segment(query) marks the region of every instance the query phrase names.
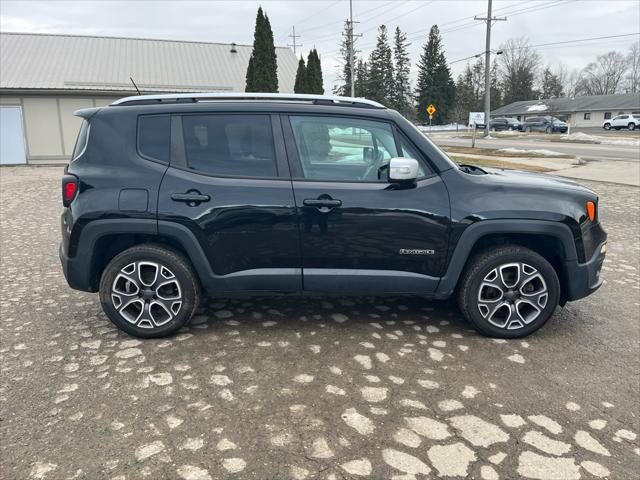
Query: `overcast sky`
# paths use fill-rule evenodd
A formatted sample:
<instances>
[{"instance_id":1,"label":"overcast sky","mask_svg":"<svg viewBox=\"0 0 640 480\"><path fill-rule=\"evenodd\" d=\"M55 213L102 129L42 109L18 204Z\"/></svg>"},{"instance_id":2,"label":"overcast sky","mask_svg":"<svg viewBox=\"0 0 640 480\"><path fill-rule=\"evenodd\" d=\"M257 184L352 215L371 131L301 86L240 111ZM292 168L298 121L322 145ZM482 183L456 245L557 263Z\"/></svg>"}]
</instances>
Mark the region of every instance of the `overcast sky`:
<instances>
[{"instance_id":1,"label":"overcast sky","mask_svg":"<svg viewBox=\"0 0 640 480\"><path fill-rule=\"evenodd\" d=\"M293 43L290 36L294 24L302 47L297 50L306 56L309 48L315 46L321 55L325 79L325 90L329 93L340 70L339 41L349 10L349 0L239 0L161 1L151 0L55 1L0 0L0 27L1 31L80 34L188 40L252 44L256 10L261 4L270 18L277 46ZM570 68L582 68L597 56L610 50L626 51L631 43L640 39L640 0L494 0L493 7L496 16L507 16L507 21L494 24L491 47L496 48L510 37L527 36L534 45L613 35L636 34L628 37L538 47L544 62L553 66L563 63ZM354 20L359 21L355 31L363 36L356 42L361 55L368 56L375 41L377 27L384 22L391 31L397 26L407 33L411 42L412 74L431 25L439 24L447 57L450 62L484 51L484 23L473 20L474 15L486 15L487 0L353 0ZM466 62L458 62L451 65L455 77L464 67Z\"/></svg>"}]
</instances>

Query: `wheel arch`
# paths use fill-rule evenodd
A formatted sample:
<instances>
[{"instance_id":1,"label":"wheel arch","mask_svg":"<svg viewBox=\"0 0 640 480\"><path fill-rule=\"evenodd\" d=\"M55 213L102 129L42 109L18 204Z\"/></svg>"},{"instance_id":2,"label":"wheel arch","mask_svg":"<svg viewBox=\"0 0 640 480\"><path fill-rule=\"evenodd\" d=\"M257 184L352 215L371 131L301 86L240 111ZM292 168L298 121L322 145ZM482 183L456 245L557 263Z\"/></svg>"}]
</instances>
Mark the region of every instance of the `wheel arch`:
<instances>
[{"instance_id":1,"label":"wheel arch","mask_svg":"<svg viewBox=\"0 0 640 480\"><path fill-rule=\"evenodd\" d=\"M443 298L451 296L457 288L460 278L469 262L476 254L488 248L499 245L516 244L530 249L547 259L557 272L561 287L561 294L566 291L567 280L564 265L567 260L575 260L577 256L572 234L568 226L557 222L528 220L487 220L471 225L464 230L457 243L451 255L445 275L441 278L436 291L436 296Z\"/></svg>"},{"instance_id":2,"label":"wheel arch","mask_svg":"<svg viewBox=\"0 0 640 480\"><path fill-rule=\"evenodd\" d=\"M76 279L77 289L94 292L98 290L101 276L108 263L118 254L134 246L144 244L153 244L167 247L184 255L191 264L200 281L209 267L209 263L196 239L186 227L165 228L159 231L158 224L155 220L132 219L108 219L93 221L84 227L77 252L74 261L76 273Z\"/></svg>"}]
</instances>

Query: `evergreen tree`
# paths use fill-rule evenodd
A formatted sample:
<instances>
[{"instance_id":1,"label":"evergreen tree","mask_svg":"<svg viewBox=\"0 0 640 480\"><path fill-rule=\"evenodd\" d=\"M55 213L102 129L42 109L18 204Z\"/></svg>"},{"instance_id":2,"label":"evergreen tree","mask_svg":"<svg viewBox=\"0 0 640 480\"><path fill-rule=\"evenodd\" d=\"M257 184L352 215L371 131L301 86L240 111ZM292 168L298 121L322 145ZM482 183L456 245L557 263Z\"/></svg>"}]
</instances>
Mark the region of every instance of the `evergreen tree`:
<instances>
[{"instance_id":1,"label":"evergreen tree","mask_svg":"<svg viewBox=\"0 0 640 480\"><path fill-rule=\"evenodd\" d=\"M393 51L394 63L394 73L392 95L392 107L402 114L406 116L412 115L413 111L411 99L410 70L410 62L409 55L407 50L409 45L406 39L406 34L401 31L399 27L396 27L394 39L394 47Z\"/></svg>"},{"instance_id":2,"label":"evergreen tree","mask_svg":"<svg viewBox=\"0 0 640 480\"><path fill-rule=\"evenodd\" d=\"M368 67L367 63L361 60L358 60L357 65L355 69L355 73L354 92L356 97L368 97Z\"/></svg>"},{"instance_id":3,"label":"evergreen tree","mask_svg":"<svg viewBox=\"0 0 640 480\"><path fill-rule=\"evenodd\" d=\"M351 96L351 80L350 57L351 39L349 35L349 23L347 19L345 23L344 31L342 35L342 39L340 43L340 53L342 58L343 66L341 74L337 78L343 82L341 85L336 85L333 89L334 94L342 96ZM357 62L354 51L354 78L355 76L355 66Z\"/></svg>"},{"instance_id":4,"label":"evergreen tree","mask_svg":"<svg viewBox=\"0 0 640 480\"><path fill-rule=\"evenodd\" d=\"M304 60L301 56L299 61L295 79L294 90L295 93L307 93L307 75L306 68Z\"/></svg>"},{"instance_id":5,"label":"evergreen tree","mask_svg":"<svg viewBox=\"0 0 640 480\"><path fill-rule=\"evenodd\" d=\"M498 64L496 59L494 59L491 69L490 76L491 74L490 91L490 100L491 110L494 110L502 106L502 93L499 87L498 70Z\"/></svg>"},{"instance_id":6,"label":"evergreen tree","mask_svg":"<svg viewBox=\"0 0 640 480\"><path fill-rule=\"evenodd\" d=\"M564 92L562 83L560 79L557 75L553 74L550 68L546 67L542 73L540 93L541 98L545 99L562 97Z\"/></svg>"},{"instance_id":7,"label":"evergreen tree","mask_svg":"<svg viewBox=\"0 0 640 480\"><path fill-rule=\"evenodd\" d=\"M246 76L246 83L245 92L255 92L254 81L254 75L255 77L254 70L255 72L254 65L254 59L253 54L250 56Z\"/></svg>"},{"instance_id":8,"label":"evergreen tree","mask_svg":"<svg viewBox=\"0 0 640 480\"><path fill-rule=\"evenodd\" d=\"M257 13L254 37L253 49L247 70L246 81L246 92L259 92L276 93L278 90L277 67L277 61L272 31L269 19L263 12L260 6Z\"/></svg>"},{"instance_id":9,"label":"evergreen tree","mask_svg":"<svg viewBox=\"0 0 640 480\"><path fill-rule=\"evenodd\" d=\"M468 113L472 111L484 111L484 58L479 58L473 65L467 64L464 72L458 76L456 83L456 99L454 112L454 118L457 123L466 123L468 120ZM502 104L501 92L499 88L498 75L498 65L494 59L491 70L490 98L492 110L499 108Z\"/></svg>"},{"instance_id":10,"label":"evergreen tree","mask_svg":"<svg viewBox=\"0 0 640 480\"><path fill-rule=\"evenodd\" d=\"M394 79L392 57L392 51L388 42L387 30L385 25L381 25L378 30L378 34L376 46L370 55L368 67L368 79L367 86L368 98L379 102L385 105L391 105L393 102L393 87Z\"/></svg>"},{"instance_id":11,"label":"evergreen tree","mask_svg":"<svg viewBox=\"0 0 640 480\"><path fill-rule=\"evenodd\" d=\"M431 103L438 109L434 115L434 124L443 123L449 118L455 99L455 86L442 47L442 41L437 25L432 25L428 40L424 47L418 66L418 76L416 94L418 113L418 118L424 122L429 118L425 108Z\"/></svg>"},{"instance_id":12,"label":"evergreen tree","mask_svg":"<svg viewBox=\"0 0 640 480\"><path fill-rule=\"evenodd\" d=\"M468 63L464 72L458 76L456 83L456 99L453 111L452 120L459 124L466 124L469 117L469 112L476 111L478 102L473 84L473 74Z\"/></svg>"},{"instance_id":13,"label":"evergreen tree","mask_svg":"<svg viewBox=\"0 0 640 480\"><path fill-rule=\"evenodd\" d=\"M310 51L307 59L306 76L306 93L315 94L323 94L324 92L320 57L315 48Z\"/></svg>"}]
</instances>

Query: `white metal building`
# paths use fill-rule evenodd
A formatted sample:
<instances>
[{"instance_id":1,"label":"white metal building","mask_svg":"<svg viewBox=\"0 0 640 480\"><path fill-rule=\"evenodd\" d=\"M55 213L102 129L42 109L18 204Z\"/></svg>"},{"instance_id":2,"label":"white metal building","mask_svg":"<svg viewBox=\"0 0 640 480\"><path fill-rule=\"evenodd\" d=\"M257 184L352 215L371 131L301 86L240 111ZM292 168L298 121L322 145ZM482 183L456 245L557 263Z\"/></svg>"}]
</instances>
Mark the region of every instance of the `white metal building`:
<instances>
[{"instance_id":1,"label":"white metal building","mask_svg":"<svg viewBox=\"0 0 640 480\"><path fill-rule=\"evenodd\" d=\"M567 122L573 127L601 127L605 120L610 119L620 114L640 114L640 94L618 94L614 95L579 96L572 98L559 98L523 101L515 102L497 109L491 112L491 117L513 117L523 121L530 117L537 116L555 116Z\"/></svg>"},{"instance_id":2,"label":"white metal building","mask_svg":"<svg viewBox=\"0 0 640 480\"><path fill-rule=\"evenodd\" d=\"M133 78L142 93L199 92L244 92L245 77L252 46L231 44L125 38L15 33L0 33L0 164L43 163L65 163L69 160L81 120L73 116L74 111L82 108L107 105L117 98L137 94L129 78ZM298 61L290 48L276 47L279 91L292 94Z\"/></svg>"}]
</instances>

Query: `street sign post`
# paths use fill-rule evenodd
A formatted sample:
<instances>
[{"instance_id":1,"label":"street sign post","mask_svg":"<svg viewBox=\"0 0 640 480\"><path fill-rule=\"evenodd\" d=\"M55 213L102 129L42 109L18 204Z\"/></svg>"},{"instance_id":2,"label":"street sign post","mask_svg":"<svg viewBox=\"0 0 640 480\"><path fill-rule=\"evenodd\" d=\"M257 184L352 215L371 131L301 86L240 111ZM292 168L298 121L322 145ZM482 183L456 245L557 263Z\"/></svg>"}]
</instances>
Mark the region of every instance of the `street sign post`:
<instances>
[{"instance_id":1,"label":"street sign post","mask_svg":"<svg viewBox=\"0 0 640 480\"><path fill-rule=\"evenodd\" d=\"M433 116L433 115L436 111L436 109L434 105L433 104L429 104L426 109L427 114L428 112L429 118L429 131L431 134L431 124Z\"/></svg>"}]
</instances>

